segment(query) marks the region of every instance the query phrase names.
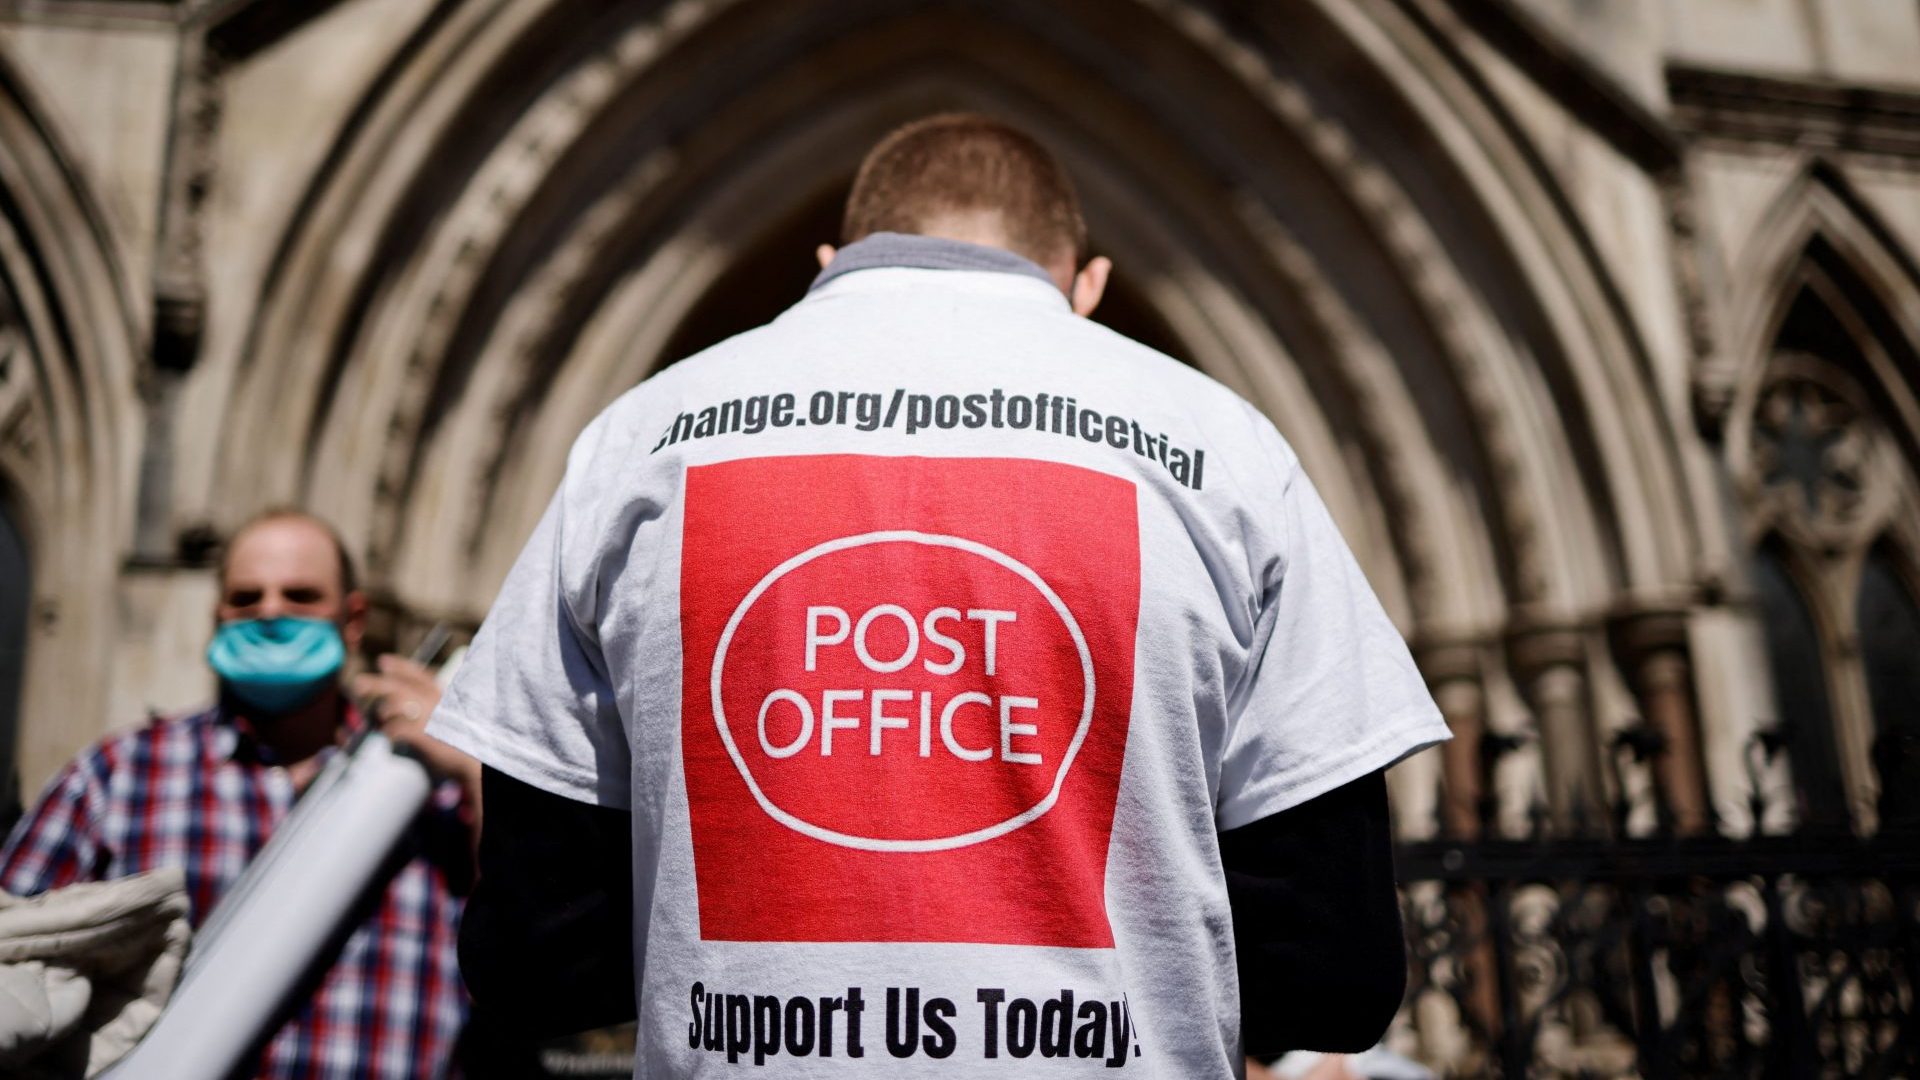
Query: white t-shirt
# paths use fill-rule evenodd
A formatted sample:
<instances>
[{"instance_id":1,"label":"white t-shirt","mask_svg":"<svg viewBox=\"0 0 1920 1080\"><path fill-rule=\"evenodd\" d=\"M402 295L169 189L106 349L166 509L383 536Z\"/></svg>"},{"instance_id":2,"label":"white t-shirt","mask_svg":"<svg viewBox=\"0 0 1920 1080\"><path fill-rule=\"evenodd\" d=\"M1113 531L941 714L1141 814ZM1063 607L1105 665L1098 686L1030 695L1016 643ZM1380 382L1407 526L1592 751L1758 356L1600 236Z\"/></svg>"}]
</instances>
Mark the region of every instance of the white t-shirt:
<instances>
[{"instance_id":1,"label":"white t-shirt","mask_svg":"<svg viewBox=\"0 0 1920 1080\"><path fill-rule=\"evenodd\" d=\"M1055 287L1023 273L886 267L839 275L771 323L661 372L614 403L577 440L562 485L515 566L428 730L498 770L560 796L633 811L639 1077L905 1075L1018 1078L1105 1072L1190 1080L1239 1074L1239 1021L1230 916L1215 834L1284 810L1448 736L1422 680L1289 447L1260 413L1201 374L1071 313Z\"/></svg>"}]
</instances>

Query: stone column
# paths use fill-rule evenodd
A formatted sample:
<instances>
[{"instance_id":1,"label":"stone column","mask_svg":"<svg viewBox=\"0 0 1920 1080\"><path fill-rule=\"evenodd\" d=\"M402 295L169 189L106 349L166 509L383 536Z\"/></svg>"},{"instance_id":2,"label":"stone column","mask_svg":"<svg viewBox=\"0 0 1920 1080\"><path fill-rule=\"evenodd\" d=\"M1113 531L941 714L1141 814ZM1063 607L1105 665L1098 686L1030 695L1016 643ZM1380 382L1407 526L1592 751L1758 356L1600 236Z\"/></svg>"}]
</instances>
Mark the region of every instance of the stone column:
<instances>
[{"instance_id":1,"label":"stone column","mask_svg":"<svg viewBox=\"0 0 1920 1080\"><path fill-rule=\"evenodd\" d=\"M1417 660L1433 696L1454 738L1442 747L1444 790L1440 821L1446 836L1461 838L1478 837L1482 827L1482 801L1490 796L1481 761L1481 744L1485 725L1480 646L1469 643L1448 643L1422 647Z\"/></svg>"},{"instance_id":2,"label":"stone column","mask_svg":"<svg viewBox=\"0 0 1920 1080\"><path fill-rule=\"evenodd\" d=\"M1592 726L1586 671L1586 637L1580 630L1562 627L1524 630L1515 634L1509 646L1513 670L1533 711L1544 759L1549 813L1554 830L1563 834L1574 832L1577 824L1589 832L1604 828L1607 817L1605 791L1600 775L1597 745Z\"/></svg>"},{"instance_id":3,"label":"stone column","mask_svg":"<svg viewBox=\"0 0 1920 1080\"><path fill-rule=\"evenodd\" d=\"M1418 663L1453 737L1442 749L1443 778L1442 827L1448 839L1471 840L1480 837L1497 815L1484 748L1486 729L1482 644L1456 641L1428 644L1419 649ZM1461 1003L1482 1031L1499 1033L1502 1018L1499 1005L1497 957L1487 936L1489 895L1485 881L1448 885L1446 902L1452 910L1463 938L1474 943L1461 950L1459 976L1465 987Z\"/></svg>"},{"instance_id":4,"label":"stone column","mask_svg":"<svg viewBox=\"0 0 1920 1080\"><path fill-rule=\"evenodd\" d=\"M1693 700L1693 685L1684 613L1673 611L1632 614L1620 623L1619 648L1627 665L1647 723L1664 738L1665 748L1653 761L1654 778L1669 811L1675 832L1694 835L1708 831L1712 824Z\"/></svg>"}]
</instances>

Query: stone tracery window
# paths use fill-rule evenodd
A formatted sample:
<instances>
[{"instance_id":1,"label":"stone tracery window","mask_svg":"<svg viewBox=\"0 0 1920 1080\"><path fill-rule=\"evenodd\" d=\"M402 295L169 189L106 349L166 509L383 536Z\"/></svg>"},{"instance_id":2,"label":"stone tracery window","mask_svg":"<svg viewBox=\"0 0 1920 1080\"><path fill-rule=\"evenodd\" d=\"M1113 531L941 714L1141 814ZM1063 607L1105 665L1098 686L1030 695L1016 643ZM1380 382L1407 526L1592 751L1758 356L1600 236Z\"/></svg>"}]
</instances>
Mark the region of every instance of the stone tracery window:
<instances>
[{"instance_id":1,"label":"stone tracery window","mask_svg":"<svg viewBox=\"0 0 1920 1080\"><path fill-rule=\"evenodd\" d=\"M1920 605L1915 602L1913 543L1914 473L1857 372L1863 370L1857 347L1809 289L1790 308L1772 358L1746 389L1730 446L1737 486L1746 510L1750 579L1766 643L1776 705L1799 800L1799 820L1809 828L1863 828L1920 820L1920 743Z\"/></svg>"},{"instance_id":2,"label":"stone tracery window","mask_svg":"<svg viewBox=\"0 0 1920 1080\"><path fill-rule=\"evenodd\" d=\"M1755 416L1755 457L1763 496L1791 504L1783 509L1805 527L1826 533L1843 532L1862 506L1867 435L1859 409L1835 388L1837 380L1816 361L1791 355L1776 360L1776 369L1762 393Z\"/></svg>"}]
</instances>

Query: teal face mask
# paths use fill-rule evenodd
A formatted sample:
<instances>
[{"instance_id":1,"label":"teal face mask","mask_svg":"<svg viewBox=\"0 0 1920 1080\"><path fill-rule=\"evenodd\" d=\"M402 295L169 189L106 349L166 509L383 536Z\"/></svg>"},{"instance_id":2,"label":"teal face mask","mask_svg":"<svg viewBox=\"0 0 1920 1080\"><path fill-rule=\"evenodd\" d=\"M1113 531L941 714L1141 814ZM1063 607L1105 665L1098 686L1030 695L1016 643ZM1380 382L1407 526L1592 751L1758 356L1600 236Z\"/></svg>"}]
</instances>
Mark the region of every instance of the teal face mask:
<instances>
[{"instance_id":1,"label":"teal face mask","mask_svg":"<svg viewBox=\"0 0 1920 1080\"><path fill-rule=\"evenodd\" d=\"M336 624L324 619L300 617L232 621L218 627L207 651L208 662L227 688L240 702L268 713L284 713L312 701L333 679L345 662L345 647Z\"/></svg>"}]
</instances>

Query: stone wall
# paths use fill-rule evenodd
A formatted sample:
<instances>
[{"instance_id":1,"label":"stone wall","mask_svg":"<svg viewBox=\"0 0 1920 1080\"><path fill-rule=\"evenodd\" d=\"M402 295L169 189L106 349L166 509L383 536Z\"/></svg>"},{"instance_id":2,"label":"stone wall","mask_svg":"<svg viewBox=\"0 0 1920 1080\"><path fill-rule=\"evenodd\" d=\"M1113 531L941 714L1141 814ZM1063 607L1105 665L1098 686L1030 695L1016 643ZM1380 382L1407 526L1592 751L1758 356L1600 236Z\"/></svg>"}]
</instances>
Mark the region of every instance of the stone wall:
<instances>
[{"instance_id":1,"label":"stone wall","mask_svg":"<svg viewBox=\"0 0 1920 1080\"><path fill-rule=\"evenodd\" d=\"M1748 770L1754 735L1772 720L1761 625L1745 577L1759 519L1738 440L1768 379L1781 313L1812 267L1837 287L1879 375L1863 382L1889 453L1874 527L1912 556L1915 367L1920 189L1920 10L1901 0L1646 0L1605 6L1560 0L1365 0L1237 9L1184 0L963 5L862 0L800 13L756 0L681 0L592 14L548 0L355 0L319 5L74 2L11 6L0 18L8 125L0 129L0 186L13 206L0 256L31 378L1 384L0 481L36 552L36 621L18 762L28 789L100 731L203 698L212 543L243 516L271 503L302 502L338 521L366 564L385 640L399 645L436 619L471 628L556 481L567 443L598 406L665 362L710 289L840 188L865 145L893 123L936 107L986 107L1028 123L1068 158L1133 305L1190 361L1262 405L1297 445L1461 732L1525 736L1496 780L1507 827L1521 828L1536 798L1562 819L1605 797L1665 792L1706 825L1742 831L1750 783L1791 784L1787 765ZM1431 830L1445 800L1472 801L1468 768L1412 761L1395 778L1404 831ZM1858 747L1872 721L1841 658L1835 675L1855 823L1869 828L1876 780ZM1663 764L1617 763L1611 745L1643 720L1663 730L1673 754Z\"/></svg>"}]
</instances>

